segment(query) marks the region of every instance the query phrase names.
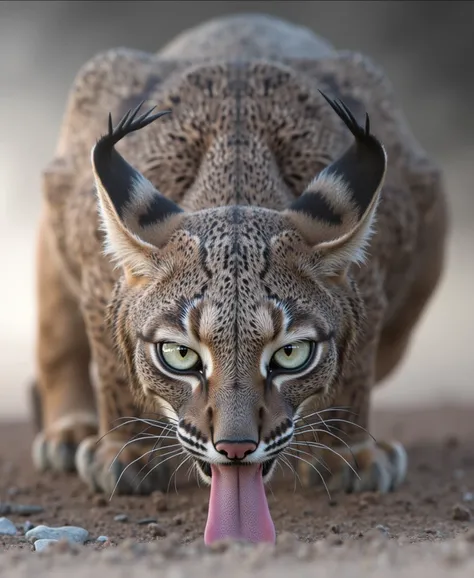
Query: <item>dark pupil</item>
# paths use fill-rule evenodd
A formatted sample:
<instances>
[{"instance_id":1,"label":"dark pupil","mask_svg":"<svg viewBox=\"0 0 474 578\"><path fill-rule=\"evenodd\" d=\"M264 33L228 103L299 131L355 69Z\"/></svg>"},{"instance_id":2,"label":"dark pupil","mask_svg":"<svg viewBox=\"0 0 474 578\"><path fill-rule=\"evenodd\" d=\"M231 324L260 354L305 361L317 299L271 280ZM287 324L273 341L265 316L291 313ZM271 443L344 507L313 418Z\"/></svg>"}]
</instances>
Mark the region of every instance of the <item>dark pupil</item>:
<instances>
[{"instance_id":1,"label":"dark pupil","mask_svg":"<svg viewBox=\"0 0 474 578\"><path fill-rule=\"evenodd\" d=\"M184 346L179 346L178 351L182 358L186 357L186 356L188 352L188 348Z\"/></svg>"},{"instance_id":2,"label":"dark pupil","mask_svg":"<svg viewBox=\"0 0 474 578\"><path fill-rule=\"evenodd\" d=\"M292 353L294 348L293 345L289 344L291 345L286 345L284 348L284 352L288 357L291 356Z\"/></svg>"}]
</instances>

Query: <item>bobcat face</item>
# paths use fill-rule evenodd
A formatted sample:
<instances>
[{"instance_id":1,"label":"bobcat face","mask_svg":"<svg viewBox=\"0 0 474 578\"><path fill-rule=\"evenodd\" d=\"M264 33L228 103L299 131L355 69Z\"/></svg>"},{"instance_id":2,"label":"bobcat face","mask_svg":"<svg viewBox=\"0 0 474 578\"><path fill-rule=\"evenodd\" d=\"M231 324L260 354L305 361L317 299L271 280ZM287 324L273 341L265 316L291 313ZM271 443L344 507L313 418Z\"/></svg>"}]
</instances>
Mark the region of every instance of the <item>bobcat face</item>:
<instances>
[{"instance_id":1,"label":"bobcat face","mask_svg":"<svg viewBox=\"0 0 474 578\"><path fill-rule=\"evenodd\" d=\"M369 132L369 126L360 128L345 105L328 101L356 137L354 145L315 179L304 194L283 212L248 206L217 207L187 214L157 191L118 154L113 145L129 132L142 128L163 114L137 116L138 110L130 113L95 146L92 157L100 210L107 237L107 250L125 272L117 287L110 311L118 346L126 362L134 391L145 403L163 407L177 422L177 436L184 449L196 459L204 478L210 480L212 465L260 464L264 479L270 475L277 456L292 442L295 419L307 403L324 407L335 397L340 376L353 351L362 304L355 287L345 272L351 264L362 260L386 166L385 150Z\"/></svg>"},{"instance_id":2,"label":"bobcat face","mask_svg":"<svg viewBox=\"0 0 474 578\"><path fill-rule=\"evenodd\" d=\"M207 462L224 463L230 460L220 448L225 440L244 440L256 448L245 457L248 462L265 462L264 473L268 474L275 457L291 441L295 416L303 403L315 397L331 398L341 367L341 354L354 335L353 318L347 299L352 291L346 283L337 283L318 274L319 258L308 247L287 217L265 210L248 207L234 207L202 211L183 219L156 264L158 270L150 281L135 285L123 284L121 307L128 313L121 318L122 344L138 393L163 403L178 420L177 434L183 446L199 460L205 473L210 472Z\"/></svg>"}]
</instances>

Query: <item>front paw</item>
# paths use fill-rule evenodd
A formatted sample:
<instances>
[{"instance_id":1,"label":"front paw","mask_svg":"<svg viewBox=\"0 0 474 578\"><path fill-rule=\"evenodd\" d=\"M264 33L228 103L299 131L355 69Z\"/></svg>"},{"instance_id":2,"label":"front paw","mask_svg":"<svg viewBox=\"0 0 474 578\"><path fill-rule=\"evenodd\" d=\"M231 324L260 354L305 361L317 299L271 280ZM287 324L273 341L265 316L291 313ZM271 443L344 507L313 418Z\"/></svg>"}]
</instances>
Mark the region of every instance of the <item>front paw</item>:
<instances>
[{"instance_id":1,"label":"front paw","mask_svg":"<svg viewBox=\"0 0 474 578\"><path fill-rule=\"evenodd\" d=\"M36 435L32 448L32 456L33 462L37 470L42 471L50 470L61 472L70 472L75 470L75 455L78 447L81 441L97 432L97 420L95 414L83 413L72 413L59 419L50 426Z\"/></svg>"},{"instance_id":2,"label":"front paw","mask_svg":"<svg viewBox=\"0 0 474 578\"><path fill-rule=\"evenodd\" d=\"M76 454L75 465L80 476L94 492L105 492L110 498L113 494L132 495L147 495L156 490L166 491L169 485L171 469L170 462L178 452L172 452L165 447L158 447L140 442L132 443L126 439L99 439L95 436L82 441Z\"/></svg>"},{"instance_id":3,"label":"front paw","mask_svg":"<svg viewBox=\"0 0 474 578\"><path fill-rule=\"evenodd\" d=\"M404 447L398 442L375 442L371 440L353 446L349 449L345 447L331 448L331 450L323 450L312 460L311 465L305 464L304 477L307 485L325 485L329 491L344 491L348 493L375 491L385 493L395 490L406 478L408 459Z\"/></svg>"}]
</instances>

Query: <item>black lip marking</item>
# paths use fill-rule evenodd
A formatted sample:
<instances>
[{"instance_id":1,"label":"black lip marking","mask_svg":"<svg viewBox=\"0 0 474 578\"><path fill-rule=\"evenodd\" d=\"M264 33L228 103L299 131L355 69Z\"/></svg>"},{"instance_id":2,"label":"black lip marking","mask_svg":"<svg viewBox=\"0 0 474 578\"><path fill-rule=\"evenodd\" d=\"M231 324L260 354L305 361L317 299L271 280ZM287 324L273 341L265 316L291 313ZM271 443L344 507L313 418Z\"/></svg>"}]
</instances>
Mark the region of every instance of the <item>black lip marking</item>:
<instances>
[{"instance_id":1,"label":"black lip marking","mask_svg":"<svg viewBox=\"0 0 474 578\"><path fill-rule=\"evenodd\" d=\"M285 444L293 437L293 430L292 432L269 445L265 448L265 452L271 452L271 451L276 449Z\"/></svg>"},{"instance_id":2,"label":"black lip marking","mask_svg":"<svg viewBox=\"0 0 474 578\"><path fill-rule=\"evenodd\" d=\"M206 447L198 442L197 442L192 439L185 436L178 430L177 435L178 439L184 444L182 445L186 444L192 447L202 451L204 452L206 451ZM190 451L188 447L186 445L186 449Z\"/></svg>"}]
</instances>

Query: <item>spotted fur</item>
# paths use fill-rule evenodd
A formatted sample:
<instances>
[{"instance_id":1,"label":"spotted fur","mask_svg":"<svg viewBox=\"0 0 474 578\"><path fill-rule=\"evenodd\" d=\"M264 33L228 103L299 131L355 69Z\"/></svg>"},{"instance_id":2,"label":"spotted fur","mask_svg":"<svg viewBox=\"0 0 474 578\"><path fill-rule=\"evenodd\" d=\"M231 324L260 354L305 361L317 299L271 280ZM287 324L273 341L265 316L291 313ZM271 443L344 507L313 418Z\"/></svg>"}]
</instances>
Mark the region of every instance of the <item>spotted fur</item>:
<instances>
[{"instance_id":1,"label":"spotted fur","mask_svg":"<svg viewBox=\"0 0 474 578\"><path fill-rule=\"evenodd\" d=\"M244 15L210 22L184 34L156 55L118 48L98 55L79 71L71 91L54 158L43 174L44 202L38 244L38 378L44 429L34 446L37 466L68 470L77 445L76 466L81 476L95 489L112 490L126 466L141 456L148 440L127 447L116 461L117 446L140 431L136 422L116 430L96 444L90 435L104 435L117 425L117 419L154 411L178 420L175 434L185 451L196 459L206 480L209 462L229 461L216 447L218 440L253 440L258 448L244 459L269 464L294 442L299 419L316 410L345 406L351 413L331 413L331 419L343 418L336 437L330 424L319 425L319 442L335 448L343 437L353 443L362 465L361 482L333 463L334 479L347 489L390 489L404 478L404 454L392 444L372 445L367 434L371 388L399 365L417 322L441 276L445 243L446 211L440 171L411 135L384 73L363 55L338 51L309 31L268 17ZM315 343L307 366L291 374L271 367L273 355L279 348L304 339ZM179 375L164 364L159 343L176 342L199 354L200 366ZM168 477L162 464L139 490L149 492ZM119 491L133 492L134 466L120 478ZM91 361L96 373L93 381L87 369ZM97 428L90 422L97 414Z\"/></svg>"}]
</instances>

